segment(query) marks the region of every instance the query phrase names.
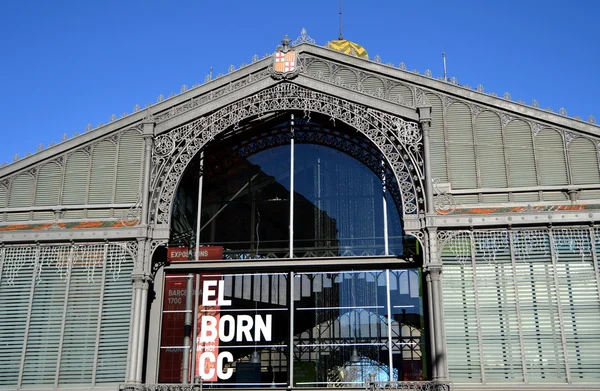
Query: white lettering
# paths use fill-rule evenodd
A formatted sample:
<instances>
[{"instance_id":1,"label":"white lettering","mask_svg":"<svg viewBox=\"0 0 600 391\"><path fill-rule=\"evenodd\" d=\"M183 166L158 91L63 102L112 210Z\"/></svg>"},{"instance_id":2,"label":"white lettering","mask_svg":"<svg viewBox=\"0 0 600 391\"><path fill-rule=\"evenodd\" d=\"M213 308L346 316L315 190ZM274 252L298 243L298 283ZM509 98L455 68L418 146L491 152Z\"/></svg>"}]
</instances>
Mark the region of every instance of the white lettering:
<instances>
[{"instance_id":1,"label":"white lettering","mask_svg":"<svg viewBox=\"0 0 600 391\"><path fill-rule=\"evenodd\" d=\"M230 352L224 351L219 354L217 362L217 374L218 378L224 380L228 379L232 376L233 370L232 368L228 368L224 373L223 368L223 362L225 358L229 363L233 362L233 356Z\"/></svg>"},{"instance_id":2,"label":"white lettering","mask_svg":"<svg viewBox=\"0 0 600 391\"><path fill-rule=\"evenodd\" d=\"M267 313L266 318L266 323L261 316L257 315L255 317L255 326L254 341L261 341L260 334L262 333L265 340L267 341L271 341L271 333L272 315Z\"/></svg>"},{"instance_id":3,"label":"white lettering","mask_svg":"<svg viewBox=\"0 0 600 391\"><path fill-rule=\"evenodd\" d=\"M210 288L217 286L218 282L215 280L204 280L203 283L202 305L205 306L216 306L217 304L216 300L211 300L210 301L209 296L214 296L216 292L212 289Z\"/></svg>"},{"instance_id":4,"label":"white lettering","mask_svg":"<svg viewBox=\"0 0 600 391\"><path fill-rule=\"evenodd\" d=\"M212 379L215 373L215 369L210 365L206 365L205 362L207 360L211 363L215 363L215 356L213 352L205 352L201 354L199 361L200 361L200 367L199 369L202 380L208 380ZM207 367L210 369L206 372Z\"/></svg>"},{"instance_id":5,"label":"white lettering","mask_svg":"<svg viewBox=\"0 0 600 391\"><path fill-rule=\"evenodd\" d=\"M217 336L217 319L213 316L205 315L201 317L201 329L200 342L212 342L216 340Z\"/></svg>"},{"instance_id":6,"label":"white lettering","mask_svg":"<svg viewBox=\"0 0 600 391\"><path fill-rule=\"evenodd\" d=\"M223 280L219 280L218 283L218 302L220 306L231 306L231 300L225 300L224 297L224 293L225 289L224 285L225 281Z\"/></svg>"},{"instance_id":7,"label":"white lettering","mask_svg":"<svg viewBox=\"0 0 600 391\"><path fill-rule=\"evenodd\" d=\"M232 341L235 335L235 321L232 315L225 315L220 318L219 325L219 339L224 342L228 342ZM229 333L226 333L226 328L228 329Z\"/></svg>"},{"instance_id":8,"label":"white lettering","mask_svg":"<svg viewBox=\"0 0 600 391\"><path fill-rule=\"evenodd\" d=\"M249 315L238 315L237 319L238 325L237 323L237 327L236 342L242 342L242 336L245 336L247 341L253 341L251 333L251 330L253 326L253 318Z\"/></svg>"}]
</instances>

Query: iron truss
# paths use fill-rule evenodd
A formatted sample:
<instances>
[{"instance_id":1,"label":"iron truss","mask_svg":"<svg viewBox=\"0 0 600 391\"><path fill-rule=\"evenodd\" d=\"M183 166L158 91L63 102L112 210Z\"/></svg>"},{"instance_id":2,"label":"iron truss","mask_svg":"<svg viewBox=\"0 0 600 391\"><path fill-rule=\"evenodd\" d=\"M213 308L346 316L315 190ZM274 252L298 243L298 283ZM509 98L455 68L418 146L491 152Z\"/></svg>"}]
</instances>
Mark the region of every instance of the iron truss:
<instances>
[{"instance_id":1,"label":"iron truss","mask_svg":"<svg viewBox=\"0 0 600 391\"><path fill-rule=\"evenodd\" d=\"M399 117L329 95L311 90L289 83L281 83L275 86L233 103L214 112L173 130L155 139L152 156L153 162L152 184L153 194L153 218L156 225L169 226L173 202L176 189L185 169L195 154L218 135L230 129L238 129L241 121L272 112L291 110L301 111L308 120L312 112L327 115L334 124L338 120L351 126L371 141L381 152L390 167L399 186L402 197L402 210L404 214L416 214L422 210L423 199L422 194L423 166L422 151L422 135L417 123L405 121Z\"/></svg>"},{"instance_id":2,"label":"iron truss","mask_svg":"<svg viewBox=\"0 0 600 391\"><path fill-rule=\"evenodd\" d=\"M443 383L432 381L402 381L380 382L370 381L365 384L366 385L365 389L373 391L378 390L393 390L434 391L449 391L451 386L447 383ZM202 384L122 384L119 388L120 391L200 391L204 388Z\"/></svg>"},{"instance_id":3,"label":"iron truss","mask_svg":"<svg viewBox=\"0 0 600 391\"><path fill-rule=\"evenodd\" d=\"M403 390L426 391L450 391L450 384L433 381L400 381L382 382L370 381L367 385L366 389L371 391L380 390Z\"/></svg>"}]
</instances>

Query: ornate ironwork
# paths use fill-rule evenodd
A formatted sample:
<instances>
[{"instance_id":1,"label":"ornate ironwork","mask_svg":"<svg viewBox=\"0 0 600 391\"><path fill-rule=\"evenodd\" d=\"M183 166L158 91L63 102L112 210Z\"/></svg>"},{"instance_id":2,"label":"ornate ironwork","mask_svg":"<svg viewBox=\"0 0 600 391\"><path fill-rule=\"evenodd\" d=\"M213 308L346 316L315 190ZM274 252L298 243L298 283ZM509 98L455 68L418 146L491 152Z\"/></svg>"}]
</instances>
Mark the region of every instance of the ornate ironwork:
<instances>
[{"instance_id":1,"label":"ornate ironwork","mask_svg":"<svg viewBox=\"0 0 600 391\"><path fill-rule=\"evenodd\" d=\"M371 391L378 390L403 390L426 391L449 391L451 388L449 383L438 382L434 381L393 381L383 382L371 381L367 383L366 389Z\"/></svg>"},{"instance_id":2,"label":"ornate ironwork","mask_svg":"<svg viewBox=\"0 0 600 391\"><path fill-rule=\"evenodd\" d=\"M180 178L193 156L218 135L231 128L238 128L241 121L276 111L295 110L302 111L307 118L313 112L328 115L333 120L339 120L349 125L368 138L382 153L400 186L403 214L418 214L422 200L421 193L423 175L422 171L423 161L421 153L422 145L422 137L418 124L406 121L399 117L341 99L337 97L314 91L289 83L282 83L219 109L215 112L175 129L164 135L157 137L152 157L154 165L152 186L154 193L152 198L157 200L157 209L153 217L157 225L169 225L173 200ZM172 145L171 153L166 153L170 148L157 149L156 145Z\"/></svg>"},{"instance_id":3,"label":"ornate ironwork","mask_svg":"<svg viewBox=\"0 0 600 391\"><path fill-rule=\"evenodd\" d=\"M444 215L453 213L456 209L457 205L456 200L452 196L452 195L442 190L438 186L440 182L439 178L433 178L432 181L434 188L435 193L434 198L434 209L436 213Z\"/></svg>"},{"instance_id":4,"label":"ornate ironwork","mask_svg":"<svg viewBox=\"0 0 600 391\"><path fill-rule=\"evenodd\" d=\"M295 39L291 44L292 47L296 46L302 43L306 43L315 45L316 44L315 40L310 37L307 33L307 30L304 28L302 28L300 36Z\"/></svg>"}]
</instances>

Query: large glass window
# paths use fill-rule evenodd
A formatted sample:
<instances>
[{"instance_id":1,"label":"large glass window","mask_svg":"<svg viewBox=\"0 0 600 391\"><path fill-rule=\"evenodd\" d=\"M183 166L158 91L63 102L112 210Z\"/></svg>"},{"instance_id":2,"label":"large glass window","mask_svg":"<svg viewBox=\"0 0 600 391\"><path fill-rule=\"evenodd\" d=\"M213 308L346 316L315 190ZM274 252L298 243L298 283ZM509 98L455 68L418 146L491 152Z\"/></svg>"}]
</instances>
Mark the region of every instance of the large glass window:
<instances>
[{"instance_id":1,"label":"large glass window","mask_svg":"<svg viewBox=\"0 0 600 391\"><path fill-rule=\"evenodd\" d=\"M205 387L236 386L303 387L321 387L338 386L361 387L372 378L376 380L422 380L427 377L424 356L425 338L420 269L396 270L357 270L291 273L199 274L166 274L164 291L159 382L171 383L182 382L185 325L184 321L188 286L192 287L194 320L191 353L186 359L191 369L188 381L203 381Z\"/></svg>"},{"instance_id":2,"label":"large glass window","mask_svg":"<svg viewBox=\"0 0 600 391\"><path fill-rule=\"evenodd\" d=\"M399 209L400 201L398 186L380 153L358 134L347 135L309 123L297 125L294 143L286 123L275 126L265 133L249 130L244 135L234 134L212 142L188 167L177 193L173 214L171 245L190 247L196 242L196 223L198 204L201 203L201 215L199 245L221 248L223 259L242 259L406 255L406 247L414 247L414 242L408 244L403 238Z\"/></svg>"}]
</instances>

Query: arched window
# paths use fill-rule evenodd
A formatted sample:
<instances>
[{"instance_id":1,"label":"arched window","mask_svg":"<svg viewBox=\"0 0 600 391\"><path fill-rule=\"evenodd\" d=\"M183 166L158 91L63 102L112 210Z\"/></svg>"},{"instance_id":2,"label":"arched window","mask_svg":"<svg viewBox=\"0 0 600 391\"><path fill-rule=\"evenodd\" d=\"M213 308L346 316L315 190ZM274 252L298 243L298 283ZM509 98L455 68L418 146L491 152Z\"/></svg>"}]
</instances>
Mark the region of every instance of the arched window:
<instances>
[{"instance_id":1,"label":"arched window","mask_svg":"<svg viewBox=\"0 0 600 391\"><path fill-rule=\"evenodd\" d=\"M226 259L245 259L403 255L404 249L399 208L401 201L398 187L392 174L380 153L365 139L357 134L345 134L308 122L295 126L294 144L288 123L278 124L266 131L262 127L232 134L212 142L188 167L177 192L173 215L171 244L191 248L198 238L200 246L207 246ZM198 237L196 219L199 202L202 211ZM202 189L202 196L198 199L199 185ZM293 219L293 231L289 228ZM203 174L200 185L200 170Z\"/></svg>"}]
</instances>

